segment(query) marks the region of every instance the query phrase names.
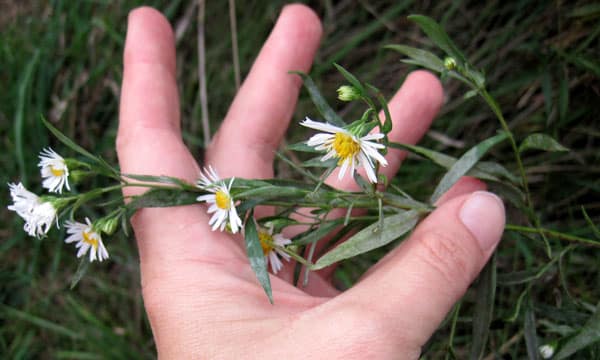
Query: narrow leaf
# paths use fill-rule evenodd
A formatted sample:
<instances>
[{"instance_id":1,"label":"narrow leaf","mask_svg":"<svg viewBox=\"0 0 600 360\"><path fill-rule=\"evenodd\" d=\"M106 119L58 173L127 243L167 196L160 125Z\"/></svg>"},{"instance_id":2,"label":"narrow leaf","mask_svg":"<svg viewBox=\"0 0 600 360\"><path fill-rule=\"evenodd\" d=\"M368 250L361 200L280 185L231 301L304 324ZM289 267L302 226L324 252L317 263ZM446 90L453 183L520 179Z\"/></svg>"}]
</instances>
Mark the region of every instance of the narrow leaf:
<instances>
[{"instance_id":1,"label":"narrow leaf","mask_svg":"<svg viewBox=\"0 0 600 360\"><path fill-rule=\"evenodd\" d=\"M189 205L198 203L197 199L198 194L188 192L177 189L153 189L140 195L133 197L132 201L128 204L126 206L130 211L142 208L157 207L165 207Z\"/></svg>"},{"instance_id":2,"label":"narrow leaf","mask_svg":"<svg viewBox=\"0 0 600 360\"><path fill-rule=\"evenodd\" d=\"M433 204L448 190L463 176L466 175L488 150L508 137L504 132L500 134L487 139L475 146L465 153L449 170L444 176L436 188L429 201Z\"/></svg>"},{"instance_id":3,"label":"narrow leaf","mask_svg":"<svg viewBox=\"0 0 600 360\"><path fill-rule=\"evenodd\" d=\"M548 135L544 134L532 134L527 137L521 144L519 148L519 153L529 149L534 149L552 152L562 152L569 151L569 149L565 147Z\"/></svg>"},{"instance_id":4,"label":"narrow leaf","mask_svg":"<svg viewBox=\"0 0 600 360\"><path fill-rule=\"evenodd\" d=\"M596 311L589 319L581 329L579 333L567 341L560 349L560 350L553 359L558 360L569 358L573 354L591 345L600 341L600 302L596 306Z\"/></svg>"},{"instance_id":5,"label":"narrow leaf","mask_svg":"<svg viewBox=\"0 0 600 360\"><path fill-rule=\"evenodd\" d=\"M519 182L518 178L501 165L497 163L493 162L482 161L477 164L466 174L483 180L495 181L499 181L499 177L503 177L514 183L518 183ZM457 159L451 156L426 148L414 145L390 142L389 147L407 150L414 153L425 157L440 166L449 169L456 163Z\"/></svg>"},{"instance_id":6,"label":"narrow leaf","mask_svg":"<svg viewBox=\"0 0 600 360\"><path fill-rule=\"evenodd\" d=\"M320 240L324 237L329 234L337 227L341 225L341 219L336 219L338 220L328 222L320 226L313 231L301 233L296 238L292 239L294 245L306 245Z\"/></svg>"},{"instance_id":7,"label":"narrow leaf","mask_svg":"<svg viewBox=\"0 0 600 360\"><path fill-rule=\"evenodd\" d=\"M302 77L304 85L317 109L327 122L337 126L342 127L346 126L346 125L340 116L331 108L322 95L313 80L307 74L300 72L293 71L290 73L296 74Z\"/></svg>"},{"instance_id":8,"label":"narrow leaf","mask_svg":"<svg viewBox=\"0 0 600 360\"><path fill-rule=\"evenodd\" d=\"M537 335L536 326L535 315L533 310L533 306L529 298L526 309L524 319L524 334L526 346L528 357L531 360L540 360L539 351L539 343Z\"/></svg>"},{"instance_id":9,"label":"narrow leaf","mask_svg":"<svg viewBox=\"0 0 600 360\"><path fill-rule=\"evenodd\" d=\"M416 211L407 211L395 215L389 216L383 219L383 227L379 221L370 225L357 233L349 239L324 255L317 261L312 270L316 270L324 268L336 262L353 257L388 244L389 243L407 233L415 227L419 218L419 213Z\"/></svg>"},{"instance_id":10,"label":"narrow leaf","mask_svg":"<svg viewBox=\"0 0 600 360\"><path fill-rule=\"evenodd\" d=\"M271 285L266 261L258 235L253 215L253 211L251 211L249 215L248 220L245 225L245 241L247 254L252 268L259 282L263 288L271 304L273 304L273 299Z\"/></svg>"},{"instance_id":11,"label":"narrow leaf","mask_svg":"<svg viewBox=\"0 0 600 360\"><path fill-rule=\"evenodd\" d=\"M434 19L421 15L409 15L408 19L417 23L419 26L433 42L450 56L455 58L455 59L463 64L467 63L466 57L458 49L444 30Z\"/></svg>"},{"instance_id":12,"label":"narrow leaf","mask_svg":"<svg viewBox=\"0 0 600 360\"><path fill-rule=\"evenodd\" d=\"M428 51L408 46L402 45L388 45L383 48L394 50L403 54L409 57L413 60L411 63L440 73L446 70L444 66L443 60L438 57L432 53Z\"/></svg>"},{"instance_id":13,"label":"narrow leaf","mask_svg":"<svg viewBox=\"0 0 600 360\"><path fill-rule=\"evenodd\" d=\"M356 88L361 94L365 94L365 89L361 82L352 74L344 68L338 64L334 62L334 66L350 84Z\"/></svg>"},{"instance_id":14,"label":"narrow leaf","mask_svg":"<svg viewBox=\"0 0 600 360\"><path fill-rule=\"evenodd\" d=\"M473 341L470 353L470 360L476 360L481 359L485 350L494 308L496 285L496 256L494 254L479 276L479 281L476 292L476 301L473 319L472 335Z\"/></svg>"},{"instance_id":15,"label":"narrow leaf","mask_svg":"<svg viewBox=\"0 0 600 360\"><path fill-rule=\"evenodd\" d=\"M587 212L583 206L582 205L582 210L584 217L586 221L589 225L596 237L600 240L600 231L596 225L594 224L592 220L587 213Z\"/></svg>"},{"instance_id":16,"label":"narrow leaf","mask_svg":"<svg viewBox=\"0 0 600 360\"><path fill-rule=\"evenodd\" d=\"M383 126L381 128L381 133L388 134L392 129L393 124L391 116L387 102L380 90L373 86L367 83L368 88L375 93L377 99L384 113L385 119Z\"/></svg>"},{"instance_id":17,"label":"narrow leaf","mask_svg":"<svg viewBox=\"0 0 600 360\"><path fill-rule=\"evenodd\" d=\"M74 275L73 275L71 279L70 288L71 290L75 288L75 287L83 277L87 271L89 267L90 263L89 259L87 256L83 256Z\"/></svg>"}]
</instances>

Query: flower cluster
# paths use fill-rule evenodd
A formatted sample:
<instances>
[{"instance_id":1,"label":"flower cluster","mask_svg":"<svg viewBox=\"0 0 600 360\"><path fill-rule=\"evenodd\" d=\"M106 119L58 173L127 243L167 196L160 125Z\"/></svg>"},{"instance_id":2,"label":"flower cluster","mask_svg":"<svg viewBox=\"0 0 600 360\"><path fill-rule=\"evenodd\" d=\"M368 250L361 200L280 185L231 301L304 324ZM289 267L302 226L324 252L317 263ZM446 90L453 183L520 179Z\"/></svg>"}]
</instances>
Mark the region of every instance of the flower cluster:
<instances>
[{"instance_id":1,"label":"flower cluster","mask_svg":"<svg viewBox=\"0 0 600 360\"><path fill-rule=\"evenodd\" d=\"M16 212L25 221L24 229L27 234L33 237L42 238L48 233L54 223L59 227L57 214L69 200L50 196L39 196L28 190L20 183L16 184L12 183L8 185L13 204L8 206L9 210ZM99 232L94 230L94 226L87 217L86 224L68 221L64 224L70 236L64 242L69 243L77 241L76 247L80 249L76 257L80 257L89 251L91 261L97 260L101 261L109 257ZM63 188L70 190L69 181L69 170L65 159L48 147L39 153L39 164L42 180L42 187L53 193L62 194Z\"/></svg>"}]
</instances>

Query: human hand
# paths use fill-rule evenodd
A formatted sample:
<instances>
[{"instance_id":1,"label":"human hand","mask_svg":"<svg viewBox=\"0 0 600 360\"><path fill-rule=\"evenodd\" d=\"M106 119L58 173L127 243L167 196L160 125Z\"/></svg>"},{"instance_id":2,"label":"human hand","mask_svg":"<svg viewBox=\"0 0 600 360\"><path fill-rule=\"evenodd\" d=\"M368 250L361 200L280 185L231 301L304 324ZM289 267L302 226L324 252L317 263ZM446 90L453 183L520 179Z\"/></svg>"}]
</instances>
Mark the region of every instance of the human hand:
<instances>
[{"instance_id":1,"label":"human hand","mask_svg":"<svg viewBox=\"0 0 600 360\"><path fill-rule=\"evenodd\" d=\"M160 357L181 359L198 358L222 359L275 358L413 359L418 357L421 348L484 265L501 237L504 225L504 210L501 200L482 190L486 187L476 179L464 178L442 197L437 207L406 240L374 266L353 288L340 294L330 283L331 268L312 274L308 288L296 288L290 282L290 265L271 280L275 305L268 302L249 265L239 237L210 230L205 207L200 205L164 209L152 208L139 210L132 219L140 255L143 297ZM285 8L207 151L205 163L214 166L223 177L268 178L273 176L272 165L274 152L283 136L292 115L301 81L288 70L308 71L321 36L321 24L312 11L302 5L292 5ZM172 30L162 15L150 8L140 8L130 14L124 57L124 71L117 148L122 171L126 173L169 175L196 182L200 168L181 140L179 106L175 74L175 54ZM390 102L394 127L389 136L392 141L414 143L424 134L442 103L443 94L439 81L429 73L419 71L411 74ZM389 178L395 174L404 156L402 152L391 149L386 157L389 164L383 171ZM335 175L327 182L339 188L352 189L351 181L338 181ZM135 190L129 188L125 195L134 195Z\"/></svg>"}]
</instances>

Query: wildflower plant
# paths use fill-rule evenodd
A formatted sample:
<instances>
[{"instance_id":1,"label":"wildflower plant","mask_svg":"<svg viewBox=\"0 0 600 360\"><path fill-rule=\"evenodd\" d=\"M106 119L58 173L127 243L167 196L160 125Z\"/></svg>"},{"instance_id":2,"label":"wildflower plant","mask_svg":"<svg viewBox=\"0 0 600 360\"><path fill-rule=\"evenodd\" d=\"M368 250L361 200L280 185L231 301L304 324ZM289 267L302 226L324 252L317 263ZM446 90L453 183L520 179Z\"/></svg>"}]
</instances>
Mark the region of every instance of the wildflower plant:
<instances>
[{"instance_id":1,"label":"wildflower plant","mask_svg":"<svg viewBox=\"0 0 600 360\"><path fill-rule=\"evenodd\" d=\"M391 142L388 138L392 123L386 100L377 88L361 81L341 66L335 65L346 81L337 90L339 100L365 106L359 119L344 119L332 109L308 75L298 72L319 114L307 116L298 124L317 132L304 141L288 146L287 150L313 155L312 159L299 163L278 152L278 157L297 172L295 179L263 179L221 178L211 164L206 164L194 184L172 177L141 174L123 174L101 158L88 152L43 119L46 126L75 158L64 157L48 147L40 153L41 186L54 195L38 195L26 189L21 183L8 185L13 204L7 207L25 220L24 229L30 237L47 237L53 226L63 224L67 234L65 242L75 244L77 257L87 262L104 262L110 260L110 236L120 228L127 233L127 220L137 210L143 208L205 204L212 230L240 234L244 238L249 262L269 300L273 302L269 272L276 274L286 267L303 273L302 283L306 284L308 273L385 246L404 237L432 210L442 195L463 176L468 175L490 182L504 184L502 195L528 217L526 225L507 225L506 230L535 236L543 241L548 257L555 260L558 256L551 250L553 241L600 247L600 239L583 238L544 228L533 204L522 156L529 149L548 151L569 151L548 135L533 134L518 143L510 129L498 104L488 91L484 75L473 67L436 22L423 16L411 16L411 20L415 21L445 54L445 59L427 51L402 45L391 45L387 47L409 57L404 61L461 81L471 88L470 96L479 95L490 108L500 125L498 134L482 141L457 158L419 146ZM408 151L447 170L428 200L417 200L397 186L392 186L380 170L388 164L384 156L390 148ZM494 257L480 275L474 327L479 331L471 351L477 359L483 352L491 318L497 278ZM517 163L517 176L494 161L482 161L490 149L507 142ZM329 186L323 182L337 168L337 179L354 179L361 191L342 191ZM87 176L103 176L115 182L112 186L83 190L79 188ZM110 209L104 217L91 219L78 213L87 206L97 206ZM350 231L354 233L340 245L326 247L326 252L315 257L316 245L323 240L333 245ZM146 187L147 192L123 200L121 190L126 187ZM256 218L254 209L259 206L274 206L275 214L264 218ZM292 237L285 237L286 227L304 224L304 231ZM329 218L329 214L341 208L346 214L340 218ZM457 323L459 307L449 321ZM301 208L310 208L310 213L303 212L299 221ZM570 347L568 342L551 351ZM542 355L550 352L545 348L539 348ZM529 290L525 288L522 298L526 298ZM540 269L540 277L548 269ZM343 225L346 230L335 232Z\"/></svg>"}]
</instances>

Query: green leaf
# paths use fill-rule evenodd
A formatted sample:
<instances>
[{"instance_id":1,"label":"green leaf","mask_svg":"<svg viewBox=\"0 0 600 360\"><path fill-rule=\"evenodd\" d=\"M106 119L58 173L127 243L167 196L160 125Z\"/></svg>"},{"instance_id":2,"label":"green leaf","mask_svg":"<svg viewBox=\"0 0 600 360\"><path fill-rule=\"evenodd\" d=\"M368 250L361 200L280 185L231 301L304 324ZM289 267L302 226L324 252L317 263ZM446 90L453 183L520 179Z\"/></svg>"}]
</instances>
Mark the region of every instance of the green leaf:
<instances>
[{"instance_id":1,"label":"green leaf","mask_svg":"<svg viewBox=\"0 0 600 360\"><path fill-rule=\"evenodd\" d=\"M131 211L142 208L159 207L165 207L189 205L198 203L197 198L199 194L188 192L173 188L174 189L152 189L140 195L134 196L131 202L125 206Z\"/></svg>"},{"instance_id":2,"label":"green leaf","mask_svg":"<svg viewBox=\"0 0 600 360\"><path fill-rule=\"evenodd\" d=\"M248 220L245 225L245 242L248 258L251 266L259 282L263 288L271 304L273 304L273 299L271 285L266 261L258 235L253 215L253 211L251 211L249 215Z\"/></svg>"},{"instance_id":3,"label":"green leaf","mask_svg":"<svg viewBox=\"0 0 600 360\"><path fill-rule=\"evenodd\" d=\"M382 110L383 110L385 118L385 122L381 128L381 132L387 135L392 129L393 124L387 101L386 100L379 89L367 83L367 87L374 92L377 99L380 104Z\"/></svg>"},{"instance_id":4,"label":"green leaf","mask_svg":"<svg viewBox=\"0 0 600 360\"><path fill-rule=\"evenodd\" d=\"M388 45L383 48L394 50L403 54L409 57L413 60L411 63L440 73L446 71L444 65L443 60L438 57L432 53L428 51L408 46L402 45Z\"/></svg>"},{"instance_id":5,"label":"green leaf","mask_svg":"<svg viewBox=\"0 0 600 360\"><path fill-rule=\"evenodd\" d=\"M579 333L567 341L560 349L553 359L558 360L565 359L577 352L591 345L600 341L600 303L598 303L594 313L584 325L579 332Z\"/></svg>"},{"instance_id":6,"label":"green leaf","mask_svg":"<svg viewBox=\"0 0 600 360\"><path fill-rule=\"evenodd\" d=\"M383 246L402 236L412 230L417 224L420 214L416 211L407 211L395 215L389 216L383 219L383 227L378 221L365 228L321 257L311 269L316 270L324 268L336 262L341 261Z\"/></svg>"},{"instance_id":7,"label":"green leaf","mask_svg":"<svg viewBox=\"0 0 600 360\"><path fill-rule=\"evenodd\" d=\"M466 152L449 170L444 176L436 188L429 202L433 204L457 182L462 176L466 175L488 150L508 137L505 132L483 141Z\"/></svg>"},{"instance_id":8,"label":"green leaf","mask_svg":"<svg viewBox=\"0 0 600 360\"><path fill-rule=\"evenodd\" d=\"M183 180L178 178L162 175L160 176L148 175L128 174L122 173L122 177L148 183L156 183L170 185L175 185L181 188L186 189L200 191L199 188L194 185L190 184Z\"/></svg>"},{"instance_id":9,"label":"green leaf","mask_svg":"<svg viewBox=\"0 0 600 360\"><path fill-rule=\"evenodd\" d=\"M539 351L539 343L536 330L536 326L535 315L531 301L529 298L525 312L524 321L524 334L526 346L528 357L531 360L540 360Z\"/></svg>"},{"instance_id":10,"label":"green leaf","mask_svg":"<svg viewBox=\"0 0 600 360\"><path fill-rule=\"evenodd\" d=\"M472 339L473 339L470 352L470 360L476 360L481 359L486 348L487 339L489 334L489 329L493 315L496 287L496 255L494 254L479 276L479 280L476 291L476 299L475 308L473 316Z\"/></svg>"},{"instance_id":11,"label":"green leaf","mask_svg":"<svg viewBox=\"0 0 600 360\"><path fill-rule=\"evenodd\" d=\"M494 181L500 181L499 177L503 177L514 183L518 183L519 182L518 178L501 165L494 162L483 161L476 164L476 165L466 174L483 180ZM449 169L456 163L457 159L451 156L432 150L422 147L414 145L391 142L387 146L394 148L407 150L416 154L423 156L444 168Z\"/></svg>"},{"instance_id":12,"label":"green leaf","mask_svg":"<svg viewBox=\"0 0 600 360\"><path fill-rule=\"evenodd\" d=\"M600 231L596 225L594 224L592 220L587 213L587 212L583 206L582 207L581 206L582 212L586 221L589 225L596 237L600 240Z\"/></svg>"},{"instance_id":13,"label":"green leaf","mask_svg":"<svg viewBox=\"0 0 600 360\"><path fill-rule=\"evenodd\" d=\"M528 136L521 144L519 148L519 152L521 153L526 150L531 149L541 150L545 151L554 152L561 152L570 151L569 149L563 146L551 137L549 135L536 133Z\"/></svg>"},{"instance_id":14,"label":"green leaf","mask_svg":"<svg viewBox=\"0 0 600 360\"><path fill-rule=\"evenodd\" d=\"M408 19L417 23L419 26L433 42L450 56L463 64L467 64L466 57L458 49L444 30L434 19L421 15L409 15Z\"/></svg>"},{"instance_id":15,"label":"green leaf","mask_svg":"<svg viewBox=\"0 0 600 360\"><path fill-rule=\"evenodd\" d=\"M331 108L322 95L313 80L306 74L301 72L293 71L290 73L296 74L302 77L304 85L317 109L328 123L330 123L339 127L347 126L346 125L340 116Z\"/></svg>"},{"instance_id":16,"label":"green leaf","mask_svg":"<svg viewBox=\"0 0 600 360\"><path fill-rule=\"evenodd\" d=\"M70 288L71 290L75 288L75 287L85 274L88 271L90 263L89 259L87 256L83 256L74 275L73 275L71 279Z\"/></svg>"},{"instance_id":17,"label":"green leaf","mask_svg":"<svg viewBox=\"0 0 600 360\"><path fill-rule=\"evenodd\" d=\"M366 91L362 83L352 74L344 68L338 64L337 63L333 63L334 66L351 85L354 86L363 96L366 92Z\"/></svg>"},{"instance_id":18,"label":"green leaf","mask_svg":"<svg viewBox=\"0 0 600 360\"><path fill-rule=\"evenodd\" d=\"M294 245L306 245L320 240L324 237L330 233L337 227L341 225L343 219L336 219L338 220L328 222L321 225L313 231L305 232L300 234L293 239L292 240Z\"/></svg>"}]
</instances>

